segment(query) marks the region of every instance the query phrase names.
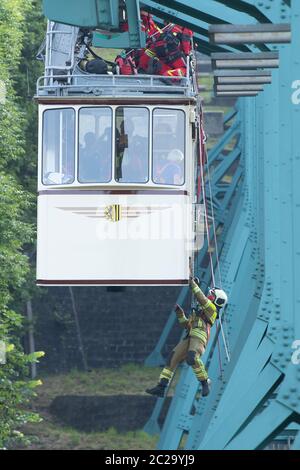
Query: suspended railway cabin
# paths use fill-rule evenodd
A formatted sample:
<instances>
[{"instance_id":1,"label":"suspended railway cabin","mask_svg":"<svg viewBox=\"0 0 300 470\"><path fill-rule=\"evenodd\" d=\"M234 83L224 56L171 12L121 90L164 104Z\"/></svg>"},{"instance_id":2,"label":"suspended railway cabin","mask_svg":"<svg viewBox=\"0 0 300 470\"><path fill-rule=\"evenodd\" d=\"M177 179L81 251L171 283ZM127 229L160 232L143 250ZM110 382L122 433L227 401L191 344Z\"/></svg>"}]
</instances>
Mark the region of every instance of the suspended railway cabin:
<instances>
[{"instance_id":1,"label":"suspended railway cabin","mask_svg":"<svg viewBox=\"0 0 300 470\"><path fill-rule=\"evenodd\" d=\"M195 194L197 160L199 156L199 107L193 85L191 64L187 76L179 79L145 75L126 76L118 75L94 75L86 73L74 64L62 75L59 65L60 58L54 47L55 34L51 33L46 44L46 74L39 79L37 89L39 112L38 203L37 285L181 285L189 283L189 260L195 249L199 220ZM50 24L49 28L55 28L55 23Z\"/></svg>"}]
</instances>

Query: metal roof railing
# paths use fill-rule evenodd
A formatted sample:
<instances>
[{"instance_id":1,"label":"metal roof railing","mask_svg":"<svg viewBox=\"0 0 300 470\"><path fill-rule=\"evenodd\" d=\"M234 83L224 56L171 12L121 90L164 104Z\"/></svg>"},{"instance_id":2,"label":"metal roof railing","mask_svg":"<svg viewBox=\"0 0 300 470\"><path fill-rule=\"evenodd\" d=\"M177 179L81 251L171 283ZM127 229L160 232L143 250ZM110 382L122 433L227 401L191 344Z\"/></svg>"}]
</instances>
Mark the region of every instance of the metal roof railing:
<instances>
[{"instance_id":1,"label":"metal roof railing","mask_svg":"<svg viewBox=\"0 0 300 470\"><path fill-rule=\"evenodd\" d=\"M97 75L84 73L77 67L75 74L69 75L70 74L45 75L39 78L37 82L37 97L54 96L84 96L88 95L101 96L107 96L158 95L160 94L188 96L195 96L195 92L193 88L192 81L186 77L169 77L153 75L115 75L111 74L105 75Z\"/></svg>"}]
</instances>

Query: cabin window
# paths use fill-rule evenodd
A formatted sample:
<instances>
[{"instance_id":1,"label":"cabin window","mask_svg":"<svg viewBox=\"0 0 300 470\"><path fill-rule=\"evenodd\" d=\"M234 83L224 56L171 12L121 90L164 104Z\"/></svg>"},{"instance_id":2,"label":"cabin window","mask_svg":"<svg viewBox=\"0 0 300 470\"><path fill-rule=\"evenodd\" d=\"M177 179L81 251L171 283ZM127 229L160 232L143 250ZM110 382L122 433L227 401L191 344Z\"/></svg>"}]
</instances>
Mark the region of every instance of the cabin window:
<instances>
[{"instance_id":1,"label":"cabin window","mask_svg":"<svg viewBox=\"0 0 300 470\"><path fill-rule=\"evenodd\" d=\"M184 181L185 143L185 114L183 110L169 109L157 109L153 110L153 180L155 184L178 185L183 185Z\"/></svg>"},{"instance_id":2,"label":"cabin window","mask_svg":"<svg viewBox=\"0 0 300 470\"><path fill-rule=\"evenodd\" d=\"M79 112L79 126L78 179L80 183L106 183L110 181L112 177L112 110L107 107L97 108L81 108Z\"/></svg>"},{"instance_id":3,"label":"cabin window","mask_svg":"<svg viewBox=\"0 0 300 470\"><path fill-rule=\"evenodd\" d=\"M69 184L74 181L75 141L75 111L71 108L67 109L54 109L44 111L43 118L43 150L42 173L42 180L45 185Z\"/></svg>"},{"instance_id":4,"label":"cabin window","mask_svg":"<svg viewBox=\"0 0 300 470\"><path fill-rule=\"evenodd\" d=\"M116 109L115 152L115 180L121 183L146 183L149 179L149 112L148 108L120 107Z\"/></svg>"}]
</instances>

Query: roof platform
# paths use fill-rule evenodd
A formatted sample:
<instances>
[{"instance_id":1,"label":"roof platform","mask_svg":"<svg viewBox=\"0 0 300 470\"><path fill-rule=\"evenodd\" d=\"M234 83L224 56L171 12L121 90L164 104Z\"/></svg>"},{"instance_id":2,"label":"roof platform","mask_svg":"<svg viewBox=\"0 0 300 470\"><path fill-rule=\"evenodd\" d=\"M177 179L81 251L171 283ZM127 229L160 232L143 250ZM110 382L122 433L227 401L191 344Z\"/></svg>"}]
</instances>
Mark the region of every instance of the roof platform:
<instances>
[{"instance_id":1,"label":"roof platform","mask_svg":"<svg viewBox=\"0 0 300 470\"><path fill-rule=\"evenodd\" d=\"M73 75L55 75L43 76L38 79L37 83L36 98L47 97L122 97L146 96L191 97L195 97L195 93L190 79L186 77L168 77L153 75L136 75L132 76L118 75L95 75L82 72L78 66Z\"/></svg>"}]
</instances>

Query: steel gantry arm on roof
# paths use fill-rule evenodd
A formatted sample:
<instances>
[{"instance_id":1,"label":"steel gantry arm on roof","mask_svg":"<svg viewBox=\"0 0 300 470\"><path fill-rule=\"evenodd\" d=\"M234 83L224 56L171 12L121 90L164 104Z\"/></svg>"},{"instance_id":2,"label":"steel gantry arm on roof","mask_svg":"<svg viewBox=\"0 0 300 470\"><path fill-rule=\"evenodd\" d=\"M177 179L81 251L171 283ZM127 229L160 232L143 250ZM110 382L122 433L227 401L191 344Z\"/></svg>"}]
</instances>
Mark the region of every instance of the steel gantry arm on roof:
<instances>
[{"instance_id":1,"label":"steel gantry arm on roof","mask_svg":"<svg viewBox=\"0 0 300 470\"><path fill-rule=\"evenodd\" d=\"M120 19L119 8L121 3L117 0L64 0L64 3L59 0L43 0L43 10L46 17L51 21L57 23L81 28L87 31L92 31L98 29L105 33L102 38L97 39L101 47L124 48L139 48L145 46L145 33L141 30L140 7L139 0L127 0L124 4L128 20L128 31L122 32L120 29Z\"/></svg>"}]
</instances>

